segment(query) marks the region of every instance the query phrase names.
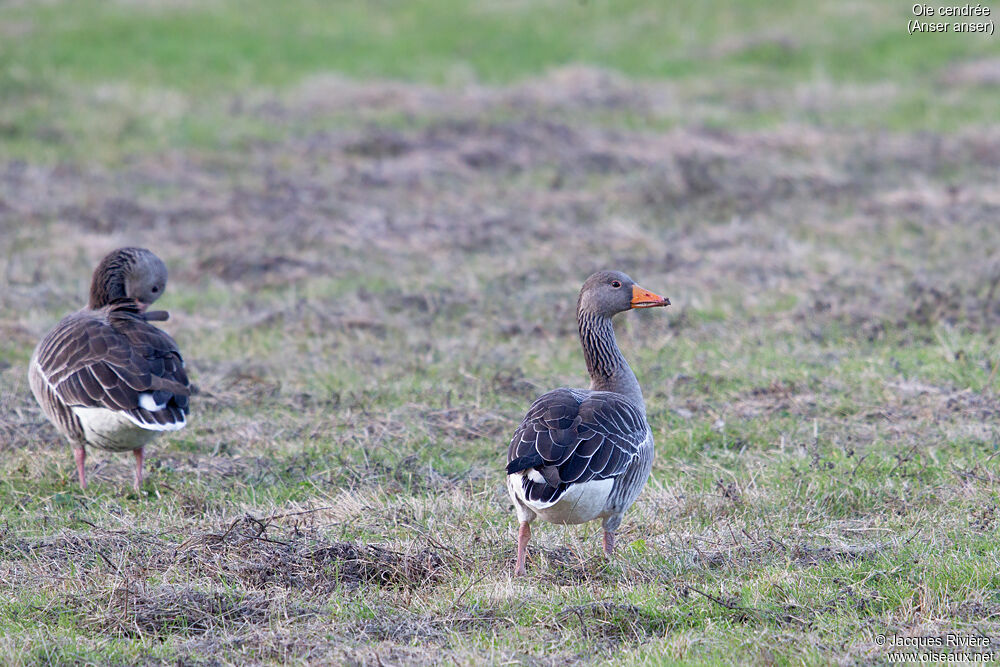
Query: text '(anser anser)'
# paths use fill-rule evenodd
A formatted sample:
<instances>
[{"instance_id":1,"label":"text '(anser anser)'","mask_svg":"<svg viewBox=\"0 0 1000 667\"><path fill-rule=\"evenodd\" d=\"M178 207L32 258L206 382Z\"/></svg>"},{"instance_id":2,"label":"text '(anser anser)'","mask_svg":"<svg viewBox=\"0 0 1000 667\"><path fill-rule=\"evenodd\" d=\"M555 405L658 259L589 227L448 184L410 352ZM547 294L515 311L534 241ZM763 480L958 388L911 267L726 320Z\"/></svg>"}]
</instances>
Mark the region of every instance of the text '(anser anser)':
<instances>
[{"instance_id":1,"label":"text '(anser anser)'","mask_svg":"<svg viewBox=\"0 0 1000 667\"><path fill-rule=\"evenodd\" d=\"M508 449L507 484L519 523L515 573L523 575L531 522L537 517L556 524L578 524L602 518L604 552L610 556L614 549L615 533L626 510L633 504L648 479L654 458L654 445L638 380L617 346L611 317L626 310L670 305L670 301L637 285L622 272L602 271L589 276L581 289L577 309L579 334L591 380L590 390L562 388L548 392L535 401L514 434Z\"/></svg>"},{"instance_id":2,"label":"text '(anser anser)'","mask_svg":"<svg viewBox=\"0 0 1000 667\"><path fill-rule=\"evenodd\" d=\"M74 452L80 485L86 489L85 461L87 444L110 451L133 451L135 459L135 486L138 491L142 481L143 447L161 432L181 429L186 423L190 386L177 345L169 335L149 322L168 319L164 311L147 312L147 308L163 294L168 277L165 264L148 249L127 247L116 250L103 259L93 274L88 307L66 317L37 345L29 365L29 384L44 414L70 442Z\"/></svg>"}]
</instances>

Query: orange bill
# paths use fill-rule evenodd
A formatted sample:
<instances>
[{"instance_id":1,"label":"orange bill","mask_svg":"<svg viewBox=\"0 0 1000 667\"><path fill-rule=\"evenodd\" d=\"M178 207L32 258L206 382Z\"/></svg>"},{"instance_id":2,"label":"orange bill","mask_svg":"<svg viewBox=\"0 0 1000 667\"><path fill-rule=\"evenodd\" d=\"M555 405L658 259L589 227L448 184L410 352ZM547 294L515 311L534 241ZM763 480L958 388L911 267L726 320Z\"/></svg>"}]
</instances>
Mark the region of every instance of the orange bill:
<instances>
[{"instance_id":1,"label":"orange bill","mask_svg":"<svg viewBox=\"0 0 1000 667\"><path fill-rule=\"evenodd\" d=\"M631 308L647 308L665 306L670 305L670 300L649 291L637 285L633 285L631 304Z\"/></svg>"}]
</instances>

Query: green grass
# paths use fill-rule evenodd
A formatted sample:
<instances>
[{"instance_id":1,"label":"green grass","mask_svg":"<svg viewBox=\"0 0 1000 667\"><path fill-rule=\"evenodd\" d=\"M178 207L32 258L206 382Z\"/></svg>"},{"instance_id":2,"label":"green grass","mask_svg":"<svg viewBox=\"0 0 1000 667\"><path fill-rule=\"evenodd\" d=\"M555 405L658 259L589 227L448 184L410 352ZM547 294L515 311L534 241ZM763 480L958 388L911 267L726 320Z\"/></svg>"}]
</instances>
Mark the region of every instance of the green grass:
<instances>
[{"instance_id":1,"label":"green grass","mask_svg":"<svg viewBox=\"0 0 1000 667\"><path fill-rule=\"evenodd\" d=\"M985 633L997 640L1000 427L995 169L997 86L989 82L992 41L975 36L906 36L910 7L888 3L796 3L488 2L57 2L0 6L0 468L0 582L0 663L386 664L867 664L888 659L874 637ZM658 453L650 481L623 524L614 560L600 555L600 527L535 524L527 578L512 578L515 523L501 477L507 440L532 399L549 388L586 383L572 315L577 289L590 270L618 267L674 302L670 309L622 315L618 339L642 382ZM58 319L83 303L92 266L110 249L128 243L154 248L172 272L162 307L196 384L190 425L151 446L143 490L132 491L128 456L90 451L88 491L78 489L71 454L29 396L25 370L35 343ZM988 75L952 81L955 67L985 61Z\"/></svg>"},{"instance_id":2,"label":"green grass","mask_svg":"<svg viewBox=\"0 0 1000 667\"><path fill-rule=\"evenodd\" d=\"M3 9L11 23L2 61L12 79L37 83L39 78L65 78L92 83L113 80L203 92L222 86L234 92L249 86L284 86L315 72L335 71L356 77L375 77L446 83L465 68L470 76L489 82L508 82L566 63L594 64L639 77L712 77L745 73L785 83L824 74L836 81L918 80L927 76L929 64L936 68L989 52L988 39L956 35L929 38L905 36L906 7L821 4L807 11L794 2L744 3L714 1L674 7L633 0L625 2L556 0L537 3L477 3L455 0L353 4L297 0L288 4L225 2L168 5L83 2Z\"/></svg>"},{"instance_id":3,"label":"green grass","mask_svg":"<svg viewBox=\"0 0 1000 667\"><path fill-rule=\"evenodd\" d=\"M0 146L6 154L50 160L98 156L114 163L129 155L176 146L229 150L282 136L289 130L268 119L232 113L232 108L265 94L282 96L315 76L333 73L357 79L390 79L450 86L510 83L570 64L587 64L642 79L672 81L680 107L633 115L587 110L612 125L704 125L722 127L774 127L786 122L853 127L955 129L989 124L1000 94L995 86L968 84L942 86L951 67L995 54L987 36L905 34L908 8L886 4L825 3L806 9L790 2L706 2L677 6L631 0L627 2L555 0L538 3L479 3L456 0L356 3L298 0L286 3L217 1L208 3L111 3L86 1L0 7L0 96L10 101L0 113ZM313 120L304 126L335 127L358 120L349 114Z\"/></svg>"}]
</instances>

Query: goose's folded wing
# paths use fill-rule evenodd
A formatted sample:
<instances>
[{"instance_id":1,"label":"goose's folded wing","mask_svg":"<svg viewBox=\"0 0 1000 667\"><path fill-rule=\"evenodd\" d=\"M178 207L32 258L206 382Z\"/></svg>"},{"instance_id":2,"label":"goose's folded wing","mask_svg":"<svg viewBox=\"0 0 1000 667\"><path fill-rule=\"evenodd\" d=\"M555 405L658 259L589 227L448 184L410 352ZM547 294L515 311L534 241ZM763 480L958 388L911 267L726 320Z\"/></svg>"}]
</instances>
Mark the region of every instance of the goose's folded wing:
<instances>
[{"instance_id":1,"label":"goose's folded wing","mask_svg":"<svg viewBox=\"0 0 1000 667\"><path fill-rule=\"evenodd\" d=\"M164 332L138 318L129 318L128 322L112 320L110 325L98 318L78 314L64 319L41 343L36 358L40 371L55 395L66 405L72 407L103 408L123 413L138 425L156 430L170 430L185 425L190 388L180 355L173 340Z\"/></svg>"},{"instance_id":2,"label":"goose's folded wing","mask_svg":"<svg viewBox=\"0 0 1000 667\"><path fill-rule=\"evenodd\" d=\"M548 502L555 499L571 484L614 478L624 473L630 464L639 454L639 448L647 437L648 427L642 413L621 395L613 393L558 389L547 393L537 399L514 434L508 450L507 474L527 471L525 491L530 499Z\"/></svg>"}]
</instances>

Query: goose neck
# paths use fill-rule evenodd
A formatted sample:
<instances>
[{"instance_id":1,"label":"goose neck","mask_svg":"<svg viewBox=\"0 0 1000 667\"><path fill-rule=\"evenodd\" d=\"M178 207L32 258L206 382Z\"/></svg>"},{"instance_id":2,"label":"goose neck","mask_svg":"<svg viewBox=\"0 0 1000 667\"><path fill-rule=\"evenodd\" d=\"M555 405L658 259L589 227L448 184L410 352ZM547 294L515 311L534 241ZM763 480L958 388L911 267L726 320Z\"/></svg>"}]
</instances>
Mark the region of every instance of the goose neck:
<instances>
[{"instance_id":1,"label":"goose neck","mask_svg":"<svg viewBox=\"0 0 1000 667\"><path fill-rule=\"evenodd\" d=\"M95 310L106 306L118 299L127 298L126 287L125 266L116 262L112 264L103 264L95 271L91 284L88 307Z\"/></svg>"},{"instance_id":2,"label":"goose neck","mask_svg":"<svg viewBox=\"0 0 1000 667\"><path fill-rule=\"evenodd\" d=\"M588 371L591 378L591 390L608 391L625 395L638 407L644 410L644 404L640 387L632 370L619 349L611 318L581 310L578 314L579 332Z\"/></svg>"}]
</instances>

